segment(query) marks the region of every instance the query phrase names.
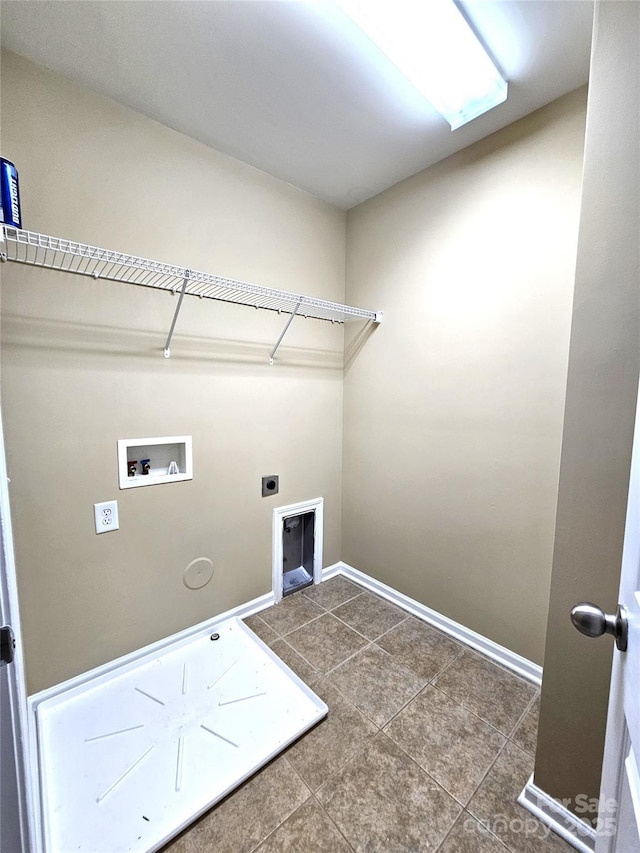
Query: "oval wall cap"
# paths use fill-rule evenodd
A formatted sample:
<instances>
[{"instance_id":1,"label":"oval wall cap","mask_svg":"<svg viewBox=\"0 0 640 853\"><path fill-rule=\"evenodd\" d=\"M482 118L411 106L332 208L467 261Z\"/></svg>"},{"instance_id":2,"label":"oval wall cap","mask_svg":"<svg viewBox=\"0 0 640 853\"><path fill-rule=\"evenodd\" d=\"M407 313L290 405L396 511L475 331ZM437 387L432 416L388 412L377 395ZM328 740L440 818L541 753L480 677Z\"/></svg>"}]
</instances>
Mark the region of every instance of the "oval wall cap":
<instances>
[{"instance_id":1,"label":"oval wall cap","mask_svg":"<svg viewBox=\"0 0 640 853\"><path fill-rule=\"evenodd\" d=\"M188 564L183 573L183 582L186 587L193 590L201 588L208 584L213 577L214 569L212 560L206 557L203 557L195 559Z\"/></svg>"}]
</instances>

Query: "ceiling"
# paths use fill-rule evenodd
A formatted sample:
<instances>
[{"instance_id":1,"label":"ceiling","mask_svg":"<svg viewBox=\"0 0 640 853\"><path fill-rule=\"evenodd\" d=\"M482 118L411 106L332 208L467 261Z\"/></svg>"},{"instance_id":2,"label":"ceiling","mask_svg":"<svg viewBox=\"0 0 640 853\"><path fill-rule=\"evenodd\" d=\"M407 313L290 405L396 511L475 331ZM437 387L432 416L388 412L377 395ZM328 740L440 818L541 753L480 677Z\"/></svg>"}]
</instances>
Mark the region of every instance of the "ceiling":
<instances>
[{"instance_id":1,"label":"ceiling","mask_svg":"<svg viewBox=\"0 0 640 853\"><path fill-rule=\"evenodd\" d=\"M278 0L39 0L1 0L1 34L3 46L200 141L346 209L505 126L588 82L593 0L463 0L459 5L510 84L507 102L455 131L415 92L333 3Z\"/></svg>"}]
</instances>

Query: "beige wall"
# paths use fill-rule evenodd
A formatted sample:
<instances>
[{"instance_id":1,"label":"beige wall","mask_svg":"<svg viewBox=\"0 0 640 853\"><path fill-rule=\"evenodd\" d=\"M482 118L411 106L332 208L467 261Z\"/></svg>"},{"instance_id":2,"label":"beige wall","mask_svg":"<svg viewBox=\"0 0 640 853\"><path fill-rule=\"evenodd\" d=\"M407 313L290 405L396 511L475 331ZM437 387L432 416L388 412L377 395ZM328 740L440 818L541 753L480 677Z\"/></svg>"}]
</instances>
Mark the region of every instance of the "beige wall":
<instances>
[{"instance_id":1,"label":"beige wall","mask_svg":"<svg viewBox=\"0 0 640 853\"><path fill-rule=\"evenodd\" d=\"M613 643L608 638L589 640L573 629L568 613L578 601L594 601L609 612L616 611L640 360L640 62L640 4L606 1L597 7L588 103L584 174L557 518L535 778L537 784L553 796L573 801L577 794L598 797Z\"/></svg>"},{"instance_id":2,"label":"beige wall","mask_svg":"<svg viewBox=\"0 0 640 853\"><path fill-rule=\"evenodd\" d=\"M30 269L2 266L2 393L29 685L31 693L269 590L272 506L321 495L325 497L325 564L341 558L525 656L541 662L555 534L536 782L554 796L597 795L611 646L582 639L567 622L568 608L579 599L592 598L610 610L615 606L638 363L637 198L628 187L638 187L637 4L609 3L601 9L590 93L586 164L562 459L560 453L581 184L585 92L574 93L351 211L348 218L348 302L386 309L385 323L366 338L351 334L346 345L344 458L342 467L342 331L311 321L295 323L275 368L265 362L283 320L262 312L187 299L169 362L160 353L175 304L169 295ZM345 215L316 199L9 54L2 54L2 153L19 164L26 227L327 298L344 300ZM194 436L194 482L121 492L117 488L115 439L177 432ZM101 538L93 534L92 503L117 497L122 529ZM199 555L213 558L217 572L207 588L191 592L181 583L185 565ZM259 498L261 474L281 473L280 499ZM341 474L344 479L344 548L341 531Z\"/></svg>"},{"instance_id":3,"label":"beige wall","mask_svg":"<svg viewBox=\"0 0 640 853\"><path fill-rule=\"evenodd\" d=\"M9 54L3 55L2 152L20 166L25 226L253 281L386 310L385 322L363 341L357 326L347 340L343 455L342 330L312 321L296 321L274 369L265 360L284 322L279 317L238 307L187 300L168 362L160 354L175 302L168 294L41 271L2 266L2 394L30 693L269 591L272 506L321 495L325 497L325 565L341 558L525 656L542 661L551 567L581 183L585 91L574 93L355 209L348 215L348 293L344 293L345 215L315 199ZM564 599L589 597L589 586L576 593L557 563L558 606L550 609L549 655L535 781L556 796L573 796L577 780L561 768L581 750L585 728L565 712ZM117 437L187 433L194 436L195 477L192 482L119 492L114 448ZM122 530L98 538L93 532L92 503L117 497ZM213 581L200 591L190 591L181 580L187 563L208 555L217 566ZM601 746L602 689L587 760L578 766L591 780L580 789L591 792ZM283 479L279 500L259 498L260 475L278 472ZM344 548L341 544L341 476L344 484Z\"/></svg>"},{"instance_id":4,"label":"beige wall","mask_svg":"<svg viewBox=\"0 0 640 853\"><path fill-rule=\"evenodd\" d=\"M348 339L346 348L344 464L343 559L478 632L535 661L542 663L551 565L580 196L586 92L581 89L350 211L347 220L347 300L386 310L384 322L366 341Z\"/></svg>"},{"instance_id":5,"label":"beige wall","mask_svg":"<svg viewBox=\"0 0 640 853\"><path fill-rule=\"evenodd\" d=\"M325 564L341 558L342 328L304 319L295 322L272 369L267 356L285 321L277 314L187 298L168 362L161 353L176 301L170 294L5 264L2 269L2 395L29 691L36 691L271 590L271 508L320 495L325 498ZM345 214L300 191L9 54L2 54L2 153L20 168L24 227L288 290L344 301ZM117 490L116 439L175 434L193 434L195 478L191 482L121 491ZM120 532L94 535L92 503L117 498L120 505ZM201 555L213 559L216 573L208 586L193 592L182 584L186 564ZM260 477L279 472L282 490L277 498L260 498Z\"/></svg>"}]
</instances>

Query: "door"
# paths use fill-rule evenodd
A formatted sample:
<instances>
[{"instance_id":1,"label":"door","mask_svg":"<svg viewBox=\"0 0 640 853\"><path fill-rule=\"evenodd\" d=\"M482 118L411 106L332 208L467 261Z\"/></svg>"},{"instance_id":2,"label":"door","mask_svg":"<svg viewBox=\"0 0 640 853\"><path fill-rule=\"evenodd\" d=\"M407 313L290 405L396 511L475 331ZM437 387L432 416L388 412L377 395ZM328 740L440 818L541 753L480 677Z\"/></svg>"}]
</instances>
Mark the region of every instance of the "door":
<instances>
[{"instance_id":1,"label":"door","mask_svg":"<svg viewBox=\"0 0 640 853\"><path fill-rule=\"evenodd\" d=\"M623 554L619 602L627 611L628 634L626 651L614 650L599 816L599 829L596 842L596 853L640 853L640 575L640 393L637 411Z\"/></svg>"},{"instance_id":2,"label":"door","mask_svg":"<svg viewBox=\"0 0 640 853\"><path fill-rule=\"evenodd\" d=\"M14 736L8 666L0 663L0 850L17 851L22 850L20 806L18 787L16 752L16 740Z\"/></svg>"},{"instance_id":3,"label":"door","mask_svg":"<svg viewBox=\"0 0 640 853\"><path fill-rule=\"evenodd\" d=\"M8 490L2 428L0 421L0 627L11 626L13 635L17 640L12 662L0 662L0 851L19 853L29 850L27 826L27 793L24 758L26 754L26 694L22 662L15 578L12 535L8 503ZM7 630L3 636L10 637Z\"/></svg>"}]
</instances>

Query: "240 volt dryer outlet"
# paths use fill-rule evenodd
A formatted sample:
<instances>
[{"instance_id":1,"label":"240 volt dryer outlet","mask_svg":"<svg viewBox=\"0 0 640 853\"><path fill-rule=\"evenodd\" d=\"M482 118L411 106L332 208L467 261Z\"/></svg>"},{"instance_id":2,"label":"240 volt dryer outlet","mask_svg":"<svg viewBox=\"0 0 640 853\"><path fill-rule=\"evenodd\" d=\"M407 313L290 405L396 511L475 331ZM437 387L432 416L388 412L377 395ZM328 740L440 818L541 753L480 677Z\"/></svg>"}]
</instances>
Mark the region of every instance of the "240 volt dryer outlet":
<instances>
[{"instance_id":1,"label":"240 volt dryer outlet","mask_svg":"<svg viewBox=\"0 0 640 853\"><path fill-rule=\"evenodd\" d=\"M262 497L278 494L279 488L279 475L270 475L262 477Z\"/></svg>"}]
</instances>

